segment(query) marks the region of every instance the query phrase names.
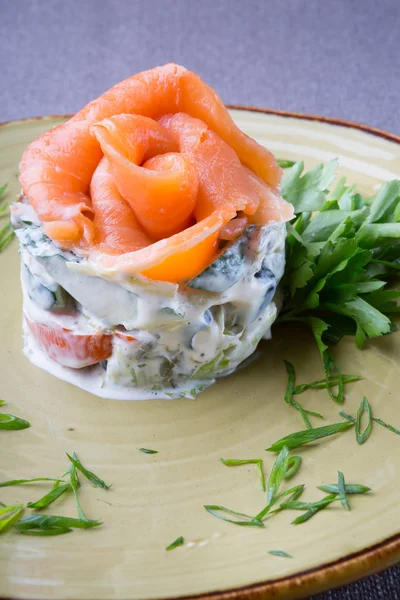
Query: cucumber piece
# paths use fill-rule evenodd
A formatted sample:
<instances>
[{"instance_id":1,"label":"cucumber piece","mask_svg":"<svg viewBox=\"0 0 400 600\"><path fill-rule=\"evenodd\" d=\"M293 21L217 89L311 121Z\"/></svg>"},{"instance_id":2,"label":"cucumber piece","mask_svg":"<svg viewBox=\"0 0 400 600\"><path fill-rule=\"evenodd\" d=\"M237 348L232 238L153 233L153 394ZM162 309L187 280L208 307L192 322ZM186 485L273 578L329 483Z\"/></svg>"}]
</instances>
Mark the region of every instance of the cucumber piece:
<instances>
[{"instance_id":1,"label":"cucumber piece","mask_svg":"<svg viewBox=\"0 0 400 600\"><path fill-rule=\"evenodd\" d=\"M27 292L30 298L36 305L45 310L51 310L57 308L64 308L73 304L75 304L71 296L60 285L55 284L50 287L43 284L38 276L33 274L28 267L24 264L24 270Z\"/></svg>"}]
</instances>

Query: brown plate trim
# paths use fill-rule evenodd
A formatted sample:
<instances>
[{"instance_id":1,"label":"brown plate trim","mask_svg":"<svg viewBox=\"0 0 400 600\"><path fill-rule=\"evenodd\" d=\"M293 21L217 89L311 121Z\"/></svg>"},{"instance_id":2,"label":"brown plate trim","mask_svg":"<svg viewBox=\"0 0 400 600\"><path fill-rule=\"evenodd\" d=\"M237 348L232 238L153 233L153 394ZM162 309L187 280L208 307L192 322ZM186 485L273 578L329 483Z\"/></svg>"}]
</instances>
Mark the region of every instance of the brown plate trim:
<instances>
[{"instance_id":1,"label":"brown plate trim","mask_svg":"<svg viewBox=\"0 0 400 600\"><path fill-rule=\"evenodd\" d=\"M269 600L273 599L288 600L299 600L318 593L350 583L358 579L374 574L400 562L400 532L378 543L333 561L296 574L281 578L231 589L188 596L184 596L189 600ZM241 110L325 123L335 126L347 127L380 137L400 145L400 136L390 133L378 128L345 120L328 117L278 110L239 105L227 105L229 109ZM69 114L27 118L0 123L0 126L34 120L42 120L63 118L67 119L73 116ZM16 597L4 600L24 600ZM174 600L170 597L159 600ZM175 600L183 597L178 595Z\"/></svg>"}]
</instances>

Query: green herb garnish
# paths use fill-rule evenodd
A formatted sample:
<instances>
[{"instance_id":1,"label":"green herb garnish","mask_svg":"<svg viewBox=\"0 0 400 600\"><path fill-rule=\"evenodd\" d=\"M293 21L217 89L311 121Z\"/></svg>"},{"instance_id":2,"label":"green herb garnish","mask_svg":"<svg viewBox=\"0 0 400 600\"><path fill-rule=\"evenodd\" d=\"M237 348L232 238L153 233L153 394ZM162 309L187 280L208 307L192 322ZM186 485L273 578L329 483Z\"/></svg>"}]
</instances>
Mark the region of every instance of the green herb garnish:
<instances>
[{"instance_id":1,"label":"green herb garnish","mask_svg":"<svg viewBox=\"0 0 400 600\"><path fill-rule=\"evenodd\" d=\"M338 423L317 428L304 430L289 435L279 440L266 449L267 451L276 452L280 452L285 445L289 449L293 449L322 438L330 436L345 431L354 425L354 423L347 421Z\"/></svg>"},{"instance_id":2,"label":"green herb garnish","mask_svg":"<svg viewBox=\"0 0 400 600\"><path fill-rule=\"evenodd\" d=\"M268 515L274 514L284 509L280 505L272 511L272 507L285 497L291 496L290 500L296 500L300 497L304 490L305 487L303 483L302 485L296 486L277 495L268 503L266 507L259 512L254 519L261 520Z\"/></svg>"},{"instance_id":3,"label":"green herb garnish","mask_svg":"<svg viewBox=\"0 0 400 600\"><path fill-rule=\"evenodd\" d=\"M7 225L0 229L0 251L5 248L14 236L14 232L11 223L8 223ZM6 211L9 205L5 202L4 204L2 203L4 194L7 188L7 184L0 187L0 218L6 217Z\"/></svg>"},{"instance_id":4,"label":"green herb garnish","mask_svg":"<svg viewBox=\"0 0 400 600\"><path fill-rule=\"evenodd\" d=\"M248 526L264 528L264 524L258 518L254 517L228 509L225 507L217 505L205 505L204 507L209 513L218 518L231 523L241 526ZM238 520L229 518L229 516L239 517Z\"/></svg>"},{"instance_id":5,"label":"green herb garnish","mask_svg":"<svg viewBox=\"0 0 400 600\"><path fill-rule=\"evenodd\" d=\"M284 172L281 189L283 197L293 204L296 217L288 226L286 266L283 282L284 302L278 321L298 321L310 327L315 339L324 367L328 392L336 402L343 402L343 379L333 360L327 344L336 343L345 335L354 335L356 346L361 347L367 338L374 338L389 333L395 329L390 317L399 310L396 300L400 297L400 291L387 289L389 278L398 271L400 255L400 224L399 219L400 181L385 182L374 199L365 200L342 178L330 195L328 190L335 176L337 161L331 161L324 165L319 165L304 174L304 162L298 162ZM339 387L336 394L332 389L333 383ZM331 380L336 375L338 379Z\"/></svg>"},{"instance_id":6,"label":"green herb garnish","mask_svg":"<svg viewBox=\"0 0 400 600\"><path fill-rule=\"evenodd\" d=\"M44 515L33 514L18 521L14 527L19 531L24 531L34 529L40 529L44 530L54 528L74 528L85 529L100 526L103 521L95 520L86 520L60 516Z\"/></svg>"},{"instance_id":7,"label":"green herb garnish","mask_svg":"<svg viewBox=\"0 0 400 600\"><path fill-rule=\"evenodd\" d=\"M372 418L371 409L367 398L364 396L360 404L359 408L357 412L356 425L356 438L359 445L363 444L369 437L371 433L372 427ZM363 432L361 432L361 421L365 411L367 418L367 424Z\"/></svg>"},{"instance_id":8,"label":"green herb garnish","mask_svg":"<svg viewBox=\"0 0 400 600\"><path fill-rule=\"evenodd\" d=\"M295 373L294 366L290 363L288 361L284 361L288 376L288 381L284 399L287 404L298 410L302 418L305 425L308 429L312 429L311 421L310 423L308 416L312 416L317 417L323 419L322 415L318 413L304 409L293 397L295 388Z\"/></svg>"},{"instance_id":9,"label":"green herb garnish","mask_svg":"<svg viewBox=\"0 0 400 600\"><path fill-rule=\"evenodd\" d=\"M357 494L361 494L366 493L371 491L371 488L362 485L356 484L344 484L344 488L346 495ZM339 494L339 488L338 484L325 484L317 487L318 489L329 494Z\"/></svg>"},{"instance_id":10,"label":"green herb garnish","mask_svg":"<svg viewBox=\"0 0 400 600\"><path fill-rule=\"evenodd\" d=\"M350 511L350 507L347 499L345 481L343 473L340 471L338 471L338 484L339 498L342 505L346 510Z\"/></svg>"},{"instance_id":11,"label":"green herb garnish","mask_svg":"<svg viewBox=\"0 0 400 600\"><path fill-rule=\"evenodd\" d=\"M178 547L184 544L184 538L181 536L180 536L173 542L166 547L166 551L169 551Z\"/></svg>"},{"instance_id":12,"label":"green herb garnish","mask_svg":"<svg viewBox=\"0 0 400 600\"><path fill-rule=\"evenodd\" d=\"M25 429L30 427L30 423L27 421L18 417L8 414L0 413L0 430L20 430Z\"/></svg>"},{"instance_id":13,"label":"green herb garnish","mask_svg":"<svg viewBox=\"0 0 400 600\"><path fill-rule=\"evenodd\" d=\"M291 167L295 164L296 161L292 161L287 159L276 159L277 164L283 169Z\"/></svg>"},{"instance_id":14,"label":"green herb garnish","mask_svg":"<svg viewBox=\"0 0 400 600\"><path fill-rule=\"evenodd\" d=\"M157 454L158 452L159 451L145 448L139 448L139 451L146 454Z\"/></svg>"},{"instance_id":15,"label":"green herb garnish","mask_svg":"<svg viewBox=\"0 0 400 600\"><path fill-rule=\"evenodd\" d=\"M78 490L80 486L80 483L77 470L74 464L72 463L69 468L68 471L70 482L71 487L74 494L76 506L78 514L79 519L87 521L89 520L85 514L81 506L78 495ZM72 455L74 459L78 459L74 452Z\"/></svg>"},{"instance_id":16,"label":"green herb garnish","mask_svg":"<svg viewBox=\"0 0 400 600\"><path fill-rule=\"evenodd\" d=\"M267 552L274 556L288 558L293 558L293 556L283 551L279 550L271 550Z\"/></svg>"},{"instance_id":17,"label":"green herb garnish","mask_svg":"<svg viewBox=\"0 0 400 600\"><path fill-rule=\"evenodd\" d=\"M71 484L67 483L59 486L57 483L57 487L53 487L51 491L36 502L28 502L26 507L39 510L40 509L46 508L56 500L63 494L68 490L72 489Z\"/></svg>"},{"instance_id":18,"label":"green herb garnish","mask_svg":"<svg viewBox=\"0 0 400 600\"><path fill-rule=\"evenodd\" d=\"M390 431L398 435L400 435L400 430L399 430L383 421L382 419L376 417L372 417L372 421L373 421L389 430ZM340 416L341 416L347 420L353 422L354 424L356 423L356 419L344 411L340 411Z\"/></svg>"},{"instance_id":19,"label":"green herb garnish","mask_svg":"<svg viewBox=\"0 0 400 600\"><path fill-rule=\"evenodd\" d=\"M256 464L259 477L261 491L265 491L265 482L263 470L263 462L261 458L257 459L226 459L220 458L221 463L227 466L239 466L249 464Z\"/></svg>"},{"instance_id":20,"label":"green herb garnish","mask_svg":"<svg viewBox=\"0 0 400 600\"><path fill-rule=\"evenodd\" d=\"M327 385L326 378L318 380L308 383L296 385L293 390L293 395L298 395L309 389L314 389L318 390L322 389L326 389ZM362 379L361 376L346 374L342 374L342 378L343 384L358 381ZM330 375L329 378L329 385L332 387L338 385L339 381L338 375Z\"/></svg>"},{"instance_id":21,"label":"green herb garnish","mask_svg":"<svg viewBox=\"0 0 400 600\"><path fill-rule=\"evenodd\" d=\"M66 482L62 479L53 478L39 477L40 478L26 479L21 479L11 480L3 482L0 482L0 487L5 487L30 483L49 481L57 482L61 483L65 483Z\"/></svg>"},{"instance_id":22,"label":"green herb garnish","mask_svg":"<svg viewBox=\"0 0 400 600\"><path fill-rule=\"evenodd\" d=\"M372 420L378 424L386 428L390 431L398 435L400 435L400 431L394 427L388 424L382 420L378 418L374 417L372 417Z\"/></svg>"},{"instance_id":23,"label":"green herb garnish","mask_svg":"<svg viewBox=\"0 0 400 600\"><path fill-rule=\"evenodd\" d=\"M299 517L297 517L291 524L300 524L308 520L312 517L318 512L326 507L333 502L338 498L337 494L331 494L320 500L312 503L294 501L292 500L281 504L281 507L285 509L302 510L306 510L306 512Z\"/></svg>"},{"instance_id":24,"label":"green herb garnish","mask_svg":"<svg viewBox=\"0 0 400 600\"><path fill-rule=\"evenodd\" d=\"M72 533L73 529L65 527L48 527L44 529L35 528L29 529L18 529L18 532L25 535L44 536L51 536L60 535L68 533Z\"/></svg>"},{"instance_id":25,"label":"green herb garnish","mask_svg":"<svg viewBox=\"0 0 400 600\"><path fill-rule=\"evenodd\" d=\"M18 520L24 511L24 505L19 504L17 505L4 506L0 508L0 533L2 533L13 526Z\"/></svg>"},{"instance_id":26,"label":"green herb garnish","mask_svg":"<svg viewBox=\"0 0 400 600\"><path fill-rule=\"evenodd\" d=\"M94 487L99 487L105 489L109 489L111 486L108 485L96 475L92 472L86 469L82 464L74 452L72 456L66 453L68 458L75 467L92 483Z\"/></svg>"},{"instance_id":27,"label":"green herb garnish","mask_svg":"<svg viewBox=\"0 0 400 600\"><path fill-rule=\"evenodd\" d=\"M280 486L288 471L289 455L289 450L285 445L280 452L277 458L274 463L269 477L267 491L267 503L270 503L275 496Z\"/></svg>"},{"instance_id":28,"label":"green herb garnish","mask_svg":"<svg viewBox=\"0 0 400 600\"><path fill-rule=\"evenodd\" d=\"M302 462L302 457L298 456L289 457L287 469L284 479L289 479L291 478L296 474L300 467Z\"/></svg>"}]
</instances>

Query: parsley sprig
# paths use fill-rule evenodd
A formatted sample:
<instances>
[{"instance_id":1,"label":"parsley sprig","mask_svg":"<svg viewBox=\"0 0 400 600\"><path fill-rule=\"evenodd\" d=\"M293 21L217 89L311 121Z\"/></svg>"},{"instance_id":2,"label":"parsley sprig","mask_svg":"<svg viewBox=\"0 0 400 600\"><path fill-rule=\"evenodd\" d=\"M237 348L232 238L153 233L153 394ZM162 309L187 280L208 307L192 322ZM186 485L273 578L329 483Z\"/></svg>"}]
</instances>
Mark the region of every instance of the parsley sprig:
<instances>
[{"instance_id":1,"label":"parsley sprig","mask_svg":"<svg viewBox=\"0 0 400 600\"><path fill-rule=\"evenodd\" d=\"M288 226L286 268L282 286L285 297L279 321L304 323L311 329L318 347L324 367L328 392L336 402L343 403L343 378L333 359L328 344L337 342L346 334L354 335L356 345L361 348L366 340L390 333L396 328L391 319L400 309L396 301L400 296L400 291L387 288L390 277L398 272L400 267L400 181L385 182L376 196L366 200L342 177L330 194L329 187L335 177L337 161L333 160L324 165L320 164L304 174L304 163L300 161L285 169L282 185L282 196L293 204L296 217ZM337 393L333 391L332 376L336 376Z\"/></svg>"}]
</instances>

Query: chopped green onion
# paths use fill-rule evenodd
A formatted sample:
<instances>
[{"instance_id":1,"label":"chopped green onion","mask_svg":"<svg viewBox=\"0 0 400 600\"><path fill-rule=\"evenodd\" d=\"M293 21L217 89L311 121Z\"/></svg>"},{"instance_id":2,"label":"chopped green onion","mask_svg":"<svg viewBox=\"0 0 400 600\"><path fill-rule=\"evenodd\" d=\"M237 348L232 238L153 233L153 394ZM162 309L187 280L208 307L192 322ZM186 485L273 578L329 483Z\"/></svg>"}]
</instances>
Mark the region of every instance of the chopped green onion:
<instances>
[{"instance_id":1,"label":"chopped green onion","mask_svg":"<svg viewBox=\"0 0 400 600\"><path fill-rule=\"evenodd\" d=\"M357 412L356 427L356 438L359 445L365 443L369 437L371 433L372 427L372 420L371 409L367 398L364 396L360 404L360 406ZM361 432L361 422L364 411L367 416L367 424L363 432Z\"/></svg>"},{"instance_id":2,"label":"chopped green onion","mask_svg":"<svg viewBox=\"0 0 400 600\"><path fill-rule=\"evenodd\" d=\"M52 478L40 477L39 478L27 479L21 479L11 480L3 482L0 482L0 487L5 487L24 484L37 482L50 481L64 483L63 479Z\"/></svg>"},{"instance_id":3,"label":"chopped green onion","mask_svg":"<svg viewBox=\"0 0 400 600\"><path fill-rule=\"evenodd\" d=\"M51 491L40 499L34 502L27 502L27 508L38 509L36 510L46 508L56 500L64 493L68 490L72 489L71 483L67 483L60 486L57 483L57 487L53 487Z\"/></svg>"},{"instance_id":4,"label":"chopped green onion","mask_svg":"<svg viewBox=\"0 0 400 600\"><path fill-rule=\"evenodd\" d=\"M166 551L169 551L178 547L184 544L184 538L181 536L180 536L173 542L166 547Z\"/></svg>"},{"instance_id":5,"label":"chopped green onion","mask_svg":"<svg viewBox=\"0 0 400 600\"><path fill-rule=\"evenodd\" d=\"M284 478L286 479L290 479L291 478L296 474L300 467L302 462L302 457L298 456L294 456L289 458L288 463L288 468Z\"/></svg>"},{"instance_id":6,"label":"chopped green onion","mask_svg":"<svg viewBox=\"0 0 400 600\"><path fill-rule=\"evenodd\" d=\"M0 510L0 533L4 532L15 524L18 520L24 511L24 505L19 504L17 505L3 506Z\"/></svg>"},{"instance_id":7,"label":"chopped green onion","mask_svg":"<svg viewBox=\"0 0 400 600\"><path fill-rule=\"evenodd\" d=\"M362 485L356 484L349 484L345 483L345 492L347 495L356 494L361 494L366 493L371 491L371 488ZM324 484L326 485L317 486L318 489L329 494L339 494L339 488L338 484Z\"/></svg>"},{"instance_id":8,"label":"chopped green onion","mask_svg":"<svg viewBox=\"0 0 400 600\"><path fill-rule=\"evenodd\" d=\"M268 551L268 553L274 556L288 558L293 558L292 555L280 550L272 550Z\"/></svg>"},{"instance_id":9,"label":"chopped green onion","mask_svg":"<svg viewBox=\"0 0 400 600\"><path fill-rule=\"evenodd\" d=\"M85 520L61 516L45 515L33 514L20 520L14 527L20 531L24 531L36 528L46 530L50 528L76 528L85 529L99 526L103 523L98 520Z\"/></svg>"},{"instance_id":10,"label":"chopped green onion","mask_svg":"<svg viewBox=\"0 0 400 600\"><path fill-rule=\"evenodd\" d=\"M82 464L74 452L72 457L66 452L68 458L71 462L95 487L99 487L105 489L109 489L111 486L108 485L102 480L92 472L85 468Z\"/></svg>"},{"instance_id":11,"label":"chopped green onion","mask_svg":"<svg viewBox=\"0 0 400 600\"><path fill-rule=\"evenodd\" d=\"M30 427L30 423L27 421L18 417L9 414L5 414L1 413L0 416L0 430L20 430L25 429Z\"/></svg>"},{"instance_id":12,"label":"chopped green onion","mask_svg":"<svg viewBox=\"0 0 400 600\"><path fill-rule=\"evenodd\" d=\"M342 505L346 510L350 511L350 507L347 499L345 485L345 481L343 473L340 471L338 471L338 480L339 498Z\"/></svg>"},{"instance_id":13,"label":"chopped green onion","mask_svg":"<svg viewBox=\"0 0 400 600\"><path fill-rule=\"evenodd\" d=\"M139 451L146 454L157 454L158 452L159 451L145 448L139 448Z\"/></svg>"},{"instance_id":14,"label":"chopped green onion","mask_svg":"<svg viewBox=\"0 0 400 600\"><path fill-rule=\"evenodd\" d=\"M353 423L347 421L325 426L318 428L304 430L289 435L279 440L266 449L267 451L276 452L280 452L283 447L286 446L290 449L296 448L319 439L343 432L353 426Z\"/></svg>"},{"instance_id":15,"label":"chopped green onion","mask_svg":"<svg viewBox=\"0 0 400 600\"><path fill-rule=\"evenodd\" d=\"M209 513L218 518L231 523L241 526L250 526L263 528L264 524L258 518L254 517L228 509L222 506L214 505L205 505L204 507ZM242 517L238 520L230 519L227 515L231 515L237 517Z\"/></svg>"}]
</instances>

